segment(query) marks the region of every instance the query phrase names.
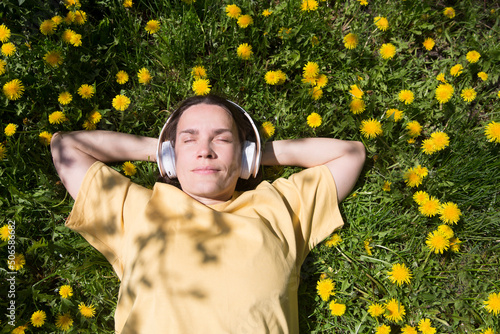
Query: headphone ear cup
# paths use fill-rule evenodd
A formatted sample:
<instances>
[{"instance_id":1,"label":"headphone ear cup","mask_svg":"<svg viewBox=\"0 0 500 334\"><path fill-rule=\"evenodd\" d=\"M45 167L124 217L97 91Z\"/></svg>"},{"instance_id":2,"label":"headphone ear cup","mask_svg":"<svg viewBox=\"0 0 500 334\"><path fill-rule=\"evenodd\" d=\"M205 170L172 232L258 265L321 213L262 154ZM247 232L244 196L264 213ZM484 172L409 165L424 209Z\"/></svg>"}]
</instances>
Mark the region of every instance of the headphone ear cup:
<instances>
[{"instance_id":1,"label":"headphone ear cup","mask_svg":"<svg viewBox=\"0 0 500 334\"><path fill-rule=\"evenodd\" d=\"M253 172L255 168L256 150L256 143L249 141L245 141L243 145L241 167L240 178L245 179L249 179Z\"/></svg>"},{"instance_id":2,"label":"headphone ear cup","mask_svg":"<svg viewBox=\"0 0 500 334\"><path fill-rule=\"evenodd\" d=\"M175 159L175 152L173 147L170 141L166 141L162 143L161 148L161 154L159 158L161 159L161 164L160 162L159 166L163 167L164 174L165 174L170 178L176 178Z\"/></svg>"}]
</instances>

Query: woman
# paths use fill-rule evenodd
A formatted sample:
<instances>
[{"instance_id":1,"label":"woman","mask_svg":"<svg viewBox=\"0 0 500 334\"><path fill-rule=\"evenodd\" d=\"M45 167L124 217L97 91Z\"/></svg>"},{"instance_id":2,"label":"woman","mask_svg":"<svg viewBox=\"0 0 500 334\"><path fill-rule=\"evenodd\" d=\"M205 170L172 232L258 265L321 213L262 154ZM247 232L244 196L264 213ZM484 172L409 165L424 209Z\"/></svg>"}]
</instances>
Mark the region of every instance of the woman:
<instances>
[{"instance_id":1,"label":"woman","mask_svg":"<svg viewBox=\"0 0 500 334\"><path fill-rule=\"evenodd\" d=\"M227 100L214 96L188 98L172 115L158 139L104 131L60 133L54 135L51 146L54 163L64 185L76 201L66 225L81 234L109 260L121 281L115 318L116 333L298 333L297 294L300 266L311 249L343 224L337 205L354 186L365 159L364 146L358 142L321 138L273 141L266 144L261 153L255 126L242 108ZM103 163L128 160L158 161L160 170L167 181L178 180L178 186L157 182L152 190L141 187L108 167ZM308 168L286 179L278 179L271 184L265 181L257 184L259 159L262 165L287 165Z\"/></svg>"}]
</instances>

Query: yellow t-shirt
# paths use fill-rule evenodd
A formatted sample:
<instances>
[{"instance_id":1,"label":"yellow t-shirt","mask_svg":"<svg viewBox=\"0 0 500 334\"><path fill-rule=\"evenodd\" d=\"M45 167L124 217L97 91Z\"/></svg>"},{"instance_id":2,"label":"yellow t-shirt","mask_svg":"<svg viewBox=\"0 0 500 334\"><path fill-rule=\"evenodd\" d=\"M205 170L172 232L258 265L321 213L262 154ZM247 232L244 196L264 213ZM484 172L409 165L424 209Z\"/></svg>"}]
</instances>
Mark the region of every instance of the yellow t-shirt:
<instances>
[{"instance_id":1,"label":"yellow t-shirt","mask_svg":"<svg viewBox=\"0 0 500 334\"><path fill-rule=\"evenodd\" d=\"M329 170L323 166L307 169L286 179L279 179L272 183L263 182L254 190L236 193L229 201L209 207L193 199L180 190L167 184L157 183L152 190L139 186L101 162L96 162L87 172L66 226L78 232L108 259L121 281L115 318L116 333L298 333L298 318L297 295L300 266L310 250L343 224L338 206L335 183Z\"/></svg>"}]
</instances>

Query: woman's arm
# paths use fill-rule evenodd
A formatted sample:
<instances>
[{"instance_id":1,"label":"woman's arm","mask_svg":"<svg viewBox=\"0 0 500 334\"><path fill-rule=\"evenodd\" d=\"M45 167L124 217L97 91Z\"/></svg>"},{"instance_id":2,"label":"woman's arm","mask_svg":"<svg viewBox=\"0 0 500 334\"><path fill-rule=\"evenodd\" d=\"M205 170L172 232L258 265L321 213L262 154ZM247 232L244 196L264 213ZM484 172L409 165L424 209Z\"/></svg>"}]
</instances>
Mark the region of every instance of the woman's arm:
<instances>
[{"instance_id":1,"label":"woman's arm","mask_svg":"<svg viewBox=\"0 0 500 334\"><path fill-rule=\"evenodd\" d=\"M156 161L157 138L143 137L122 133L107 131L78 131L64 133L58 132L52 137L51 146L51 151L55 167L64 185L71 196L76 199L79 190L84 177L87 171L95 161L109 162L135 160L152 161Z\"/></svg>"},{"instance_id":2,"label":"woman's arm","mask_svg":"<svg viewBox=\"0 0 500 334\"><path fill-rule=\"evenodd\" d=\"M365 158L365 147L361 142L353 141L347 141L329 138L304 138L306 139L283 140L268 142L265 147L262 158L262 165L281 165L296 166L308 168L320 165L324 165L328 167L333 176L336 183L339 201L345 198L353 188L364 164Z\"/></svg>"}]
</instances>

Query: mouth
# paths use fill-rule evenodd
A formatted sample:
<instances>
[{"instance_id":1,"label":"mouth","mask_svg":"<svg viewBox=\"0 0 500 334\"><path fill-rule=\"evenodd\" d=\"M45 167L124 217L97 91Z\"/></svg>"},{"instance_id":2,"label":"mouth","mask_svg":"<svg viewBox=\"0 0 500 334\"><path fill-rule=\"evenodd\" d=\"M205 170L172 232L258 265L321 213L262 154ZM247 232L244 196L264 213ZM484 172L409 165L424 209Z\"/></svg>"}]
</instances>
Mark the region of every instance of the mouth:
<instances>
[{"instance_id":1,"label":"mouth","mask_svg":"<svg viewBox=\"0 0 500 334\"><path fill-rule=\"evenodd\" d=\"M192 170L192 172L197 174L204 175L208 175L217 173L220 170L216 168L208 166L201 166L203 167L198 167Z\"/></svg>"}]
</instances>

